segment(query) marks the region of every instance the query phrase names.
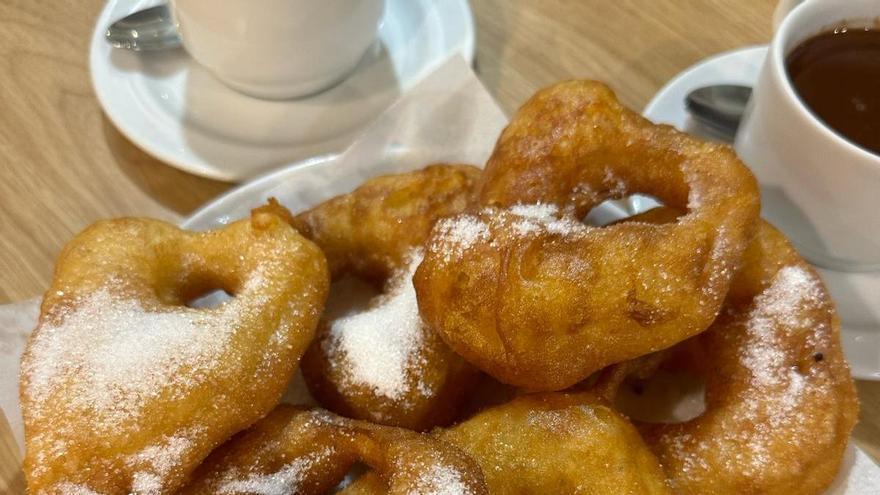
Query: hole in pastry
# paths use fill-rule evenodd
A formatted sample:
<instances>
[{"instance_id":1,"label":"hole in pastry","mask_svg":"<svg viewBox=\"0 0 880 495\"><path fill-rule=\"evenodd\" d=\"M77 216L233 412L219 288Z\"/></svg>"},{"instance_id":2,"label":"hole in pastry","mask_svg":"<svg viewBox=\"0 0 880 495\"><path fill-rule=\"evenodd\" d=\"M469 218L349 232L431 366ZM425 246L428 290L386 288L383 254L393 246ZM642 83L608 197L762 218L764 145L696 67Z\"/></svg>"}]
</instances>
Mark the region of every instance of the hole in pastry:
<instances>
[{"instance_id":1,"label":"hole in pastry","mask_svg":"<svg viewBox=\"0 0 880 495\"><path fill-rule=\"evenodd\" d=\"M225 290L220 288L212 288L200 292L197 296L190 298L186 301L185 306L192 308L203 309L207 309L216 307L225 302L233 298L234 296Z\"/></svg>"},{"instance_id":2,"label":"hole in pastry","mask_svg":"<svg viewBox=\"0 0 880 495\"><path fill-rule=\"evenodd\" d=\"M184 306L199 309L209 309L214 308L235 297L239 284L237 280L212 273L196 271L182 274L179 281L173 279L165 284L161 284L156 290L160 298L167 304Z\"/></svg>"},{"instance_id":3,"label":"hole in pastry","mask_svg":"<svg viewBox=\"0 0 880 495\"><path fill-rule=\"evenodd\" d=\"M605 226L613 223L622 221L632 216L652 209L664 205L658 199L652 196L643 194L635 194L619 199L610 199L604 201L590 210L583 220L585 224L593 226Z\"/></svg>"},{"instance_id":4,"label":"hole in pastry","mask_svg":"<svg viewBox=\"0 0 880 495\"><path fill-rule=\"evenodd\" d=\"M330 321L364 311L369 307L370 301L381 293L375 286L356 276L347 275L333 282L322 319Z\"/></svg>"},{"instance_id":5,"label":"hole in pastry","mask_svg":"<svg viewBox=\"0 0 880 495\"><path fill-rule=\"evenodd\" d=\"M660 369L647 379L629 378L623 382L614 401L619 410L628 416L636 420L651 423L675 423L687 421L701 415L705 410L705 380L699 375L686 371Z\"/></svg>"},{"instance_id":6,"label":"hole in pastry","mask_svg":"<svg viewBox=\"0 0 880 495\"><path fill-rule=\"evenodd\" d=\"M333 494L338 493L353 483L363 475L370 471L370 467L360 462L355 462L350 468L344 477L334 489L329 493Z\"/></svg>"}]
</instances>

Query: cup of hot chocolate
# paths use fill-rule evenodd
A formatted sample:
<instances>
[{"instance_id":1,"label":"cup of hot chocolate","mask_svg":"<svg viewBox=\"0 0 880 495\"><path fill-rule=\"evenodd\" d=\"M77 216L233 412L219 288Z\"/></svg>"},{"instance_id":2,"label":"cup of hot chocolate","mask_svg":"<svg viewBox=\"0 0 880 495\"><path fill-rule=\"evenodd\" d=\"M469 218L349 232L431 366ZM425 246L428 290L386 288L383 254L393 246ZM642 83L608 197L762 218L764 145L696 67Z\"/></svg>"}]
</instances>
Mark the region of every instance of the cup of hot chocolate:
<instances>
[{"instance_id":1,"label":"cup of hot chocolate","mask_svg":"<svg viewBox=\"0 0 880 495\"><path fill-rule=\"evenodd\" d=\"M762 187L763 215L786 233L803 255L815 264L826 268L848 271L880 271L880 115L880 4L875 0L807 0L786 16L776 31L735 141L735 150L757 176Z\"/></svg>"}]
</instances>

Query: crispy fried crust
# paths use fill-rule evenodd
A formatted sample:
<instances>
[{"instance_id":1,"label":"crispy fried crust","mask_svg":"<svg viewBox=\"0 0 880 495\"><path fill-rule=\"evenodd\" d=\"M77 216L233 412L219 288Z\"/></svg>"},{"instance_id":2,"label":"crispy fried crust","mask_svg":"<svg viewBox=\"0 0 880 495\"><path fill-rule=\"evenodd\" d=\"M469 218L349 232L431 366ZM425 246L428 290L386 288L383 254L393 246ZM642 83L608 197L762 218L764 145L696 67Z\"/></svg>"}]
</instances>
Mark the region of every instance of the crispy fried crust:
<instances>
[{"instance_id":1,"label":"crispy fried crust","mask_svg":"<svg viewBox=\"0 0 880 495\"><path fill-rule=\"evenodd\" d=\"M597 397L588 393L572 394L547 394L523 396L503 405L491 408L452 428L438 431L437 436L457 446L476 460L485 475L489 492L495 495L540 494L640 495L669 493L663 472L656 458L639 437L635 428L622 416ZM345 490L344 495L383 493L376 477L368 473Z\"/></svg>"},{"instance_id":2,"label":"crispy fried crust","mask_svg":"<svg viewBox=\"0 0 880 495\"><path fill-rule=\"evenodd\" d=\"M26 434L25 470L30 493L173 493L213 448L266 414L278 401L315 330L329 286L329 275L323 253L275 213L264 211L219 230L194 234L157 220L127 218L98 222L74 238L64 249L57 264L53 283L44 298L38 326L31 337L22 361L21 398ZM194 309L184 305L193 298L218 287L235 296L231 301L213 308Z\"/></svg>"},{"instance_id":3,"label":"crispy fried crust","mask_svg":"<svg viewBox=\"0 0 880 495\"><path fill-rule=\"evenodd\" d=\"M320 246L325 253L334 279L346 274L355 275L382 286L389 277L404 264L407 254L413 249L423 246L436 220L463 211L470 201L481 170L471 165L435 164L416 171L382 176L369 179L352 192L335 197L295 216L293 224L302 234Z\"/></svg>"},{"instance_id":4,"label":"crispy fried crust","mask_svg":"<svg viewBox=\"0 0 880 495\"><path fill-rule=\"evenodd\" d=\"M752 235L760 207L756 180L728 146L704 142L668 127L653 124L622 106L607 87L594 81L570 81L540 91L521 108L500 137L481 180L479 208L436 224L414 281L423 317L458 354L503 382L535 390L556 390L568 387L608 365L671 346L706 329L715 318L742 253ZM603 200L638 192L650 194L666 203L689 211L672 224L660 225L632 221L601 228L583 226L579 219Z\"/></svg>"},{"instance_id":5,"label":"crispy fried crust","mask_svg":"<svg viewBox=\"0 0 880 495\"><path fill-rule=\"evenodd\" d=\"M488 493L480 469L472 459L450 443L411 431L343 418L322 410L307 410L281 405L265 419L217 450L199 469L192 484L181 491L182 495L213 495L217 493L249 495L255 493L295 493L299 495L324 494L337 485L355 462L359 461L371 468L379 493L406 495L417 493L455 493L465 495L483 495Z\"/></svg>"},{"instance_id":6,"label":"crispy fried crust","mask_svg":"<svg viewBox=\"0 0 880 495\"><path fill-rule=\"evenodd\" d=\"M797 254L784 236L769 224L762 221L756 237L744 253L743 266L734 279L722 314L708 331L671 349L664 357L665 365L688 369L706 378L706 412L687 422L675 424L640 424L643 436L662 462L677 494L739 494L746 493L783 494L821 494L835 478L850 434L859 414L856 392L840 343L838 318L829 294L815 271ZM658 363L650 356L617 366L613 382L618 382L635 369L644 377L651 375L647 371ZM639 217L645 221L663 221L674 215L659 208ZM604 390L613 390L606 382Z\"/></svg>"},{"instance_id":7,"label":"crispy fried crust","mask_svg":"<svg viewBox=\"0 0 880 495\"><path fill-rule=\"evenodd\" d=\"M417 256L437 219L460 212L466 208L480 171L475 167L464 165L433 165L416 171L370 179L351 193L333 198L297 216L293 223L325 251L335 279L351 274L386 288L386 292L411 290L411 282L407 271L408 257ZM308 388L323 406L340 414L383 424L421 430L449 423L478 372L452 351L430 328L420 323L416 327L404 328L408 320L402 315L390 322L385 336L387 343L375 342L375 347L361 350L359 358L382 363L383 354L394 353L392 340L412 339L416 348L408 349L410 365L404 368L401 389L390 393L379 384L364 382L352 377L352 360L335 339L332 329L337 320L329 316L322 320L317 337L304 356L302 367ZM388 302L388 294L374 301L373 308ZM369 356L363 356L363 352L374 352Z\"/></svg>"}]
</instances>

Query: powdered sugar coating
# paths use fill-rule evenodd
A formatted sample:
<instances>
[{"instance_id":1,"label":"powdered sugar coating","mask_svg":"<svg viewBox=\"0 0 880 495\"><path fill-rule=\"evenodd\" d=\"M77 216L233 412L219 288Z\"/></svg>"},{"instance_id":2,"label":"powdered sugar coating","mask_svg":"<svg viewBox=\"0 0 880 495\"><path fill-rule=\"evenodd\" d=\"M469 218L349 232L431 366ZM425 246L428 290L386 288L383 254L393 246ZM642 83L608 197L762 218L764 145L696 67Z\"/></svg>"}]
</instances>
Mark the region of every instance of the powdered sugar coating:
<instances>
[{"instance_id":1,"label":"powdered sugar coating","mask_svg":"<svg viewBox=\"0 0 880 495\"><path fill-rule=\"evenodd\" d=\"M606 168L603 178L603 184L608 190L608 195L613 198L621 198L627 191L627 186L625 181L620 177L610 168Z\"/></svg>"},{"instance_id":2,"label":"powdered sugar coating","mask_svg":"<svg viewBox=\"0 0 880 495\"><path fill-rule=\"evenodd\" d=\"M725 285L721 282L730 278L733 271L733 256L731 256L731 251L732 247L728 241L727 228L721 224L716 230L711 251L709 253L710 259L717 267L708 274L709 280L703 287L703 292L707 298L700 301L704 306L710 300L716 305L723 299L724 295L723 291L718 290Z\"/></svg>"},{"instance_id":3,"label":"powdered sugar coating","mask_svg":"<svg viewBox=\"0 0 880 495\"><path fill-rule=\"evenodd\" d=\"M415 250L408 257L406 266L391 278L388 292L376 299L368 310L335 320L331 325L328 339L323 342L324 350L333 366L340 366L347 371L346 378L353 384L369 386L375 393L393 400L399 399L406 394L413 367L421 364L419 350L424 341L426 328L420 317L412 277L423 256L421 250ZM431 391L423 384L416 384L426 396Z\"/></svg>"},{"instance_id":4,"label":"powdered sugar coating","mask_svg":"<svg viewBox=\"0 0 880 495\"><path fill-rule=\"evenodd\" d=\"M777 274L771 286L756 298L754 308L749 317L747 328L753 342L746 350L741 362L751 371L753 387L762 389L784 386L787 392L781 397L783 409L790 408L798 393L803 388L804 379L795 368L786 365L785 347L780 344L780 340L787 333L814 326L808 307L817 305L821 303L822 290L814 276L801 266L789 266L781 269Z\"/></svg>"},{"instance_id":5,"label":"powdered sugar coating","mask_svg":"<svg viewBox=\"0 0 880 495\"><path fill-rule=\"evenodd\" d=\"M573 216L563 214L555 204L543 203L514 205L507 210L510 214L516 217L512 222L512 227L517 234L524 237L545 233L565 236L580 235L589 228Z\"/></svg>"},{"instance_id":6,"label":"powdered sugar coating","mask_svg":"<svg viewBox=\"0 0 880 495\"><path fill-rule=\"evenodd\" d=\"M570 435L577 432L579 425L574 423L568 410L553 409L549 410L537 409L528 412L527 421L529 426L541 428L551 433L559 435Z\"/></svg>"},{"instance_id":7,"label":"powdered sugar coating","mask_svg":"<svg viewBox=\"0 0 880 495\"><path fill-rule=\"evenodd\" d=\"M734 415L728 420L737 424L750 424L752 428L730 426L727 430L740 439L733 444L748 455L739 454L737 465L744 475L754 475L773 461L773 443L779 441L779 432L802 420L799 416L804 409L804 402L819 393L818 384L802 374L795 365L789 364L790 359L785 341L792 333L812 328L815 323L810 318L810 309L822 305L822 288L815 276L802 266L794 265L781 268L768 287L755 298L745 324L747 345L742 347L740 362L750 375L749 389L744 390ZM673 447L686 470L698 467L707 469L704 458L712 451L717 451L719 445L698 443L691 435L682 435L673 442ZM728 446L733 439L727 439L721 445ZM733 459L733 452L726 453Z\"/></svg>"},{"instance_id":8,"label":"powdered sugar coating","mask_svg":"<svg viewBox=\"0 0 880 495\"><path fill-rule=\"evenodd\" d=\"M784 342L795 332L813 328L815 324L810 318L810 309L822 305L822 289L814 275L804 267L795 265L781 268L767 289L755 298L754 305L746 324L749 344L743 351L741 362L751 374L751 387L744 399L741 421L745 420L757 425L744 446L750 452L748 468L757 472L773 460L773 442L778 440L776 436L778 431L800 421L807 400L823 393L817 389L818 383L801 374L795 364L789 364L788 347ZM808 441L799 436L789 441Z\"/></svg>"},{"instance_id":9,"label":"powdered sugar coating","mask_svg":"<svg viewBox=\"0 0 880 495\"><path fill-rule=\"evenodd\" d=\"M32 402L29 413L37 419L62 406L70 417L87 416L89 430L94 436L119 435L120 425L135 425L144 418L145 408L161 397L169 401L181 400L198 387L202 386L223 368L221 358L227 351L248 308L260 307L262 296L253 295L252 306L243 305L241 300L233 299L211 310L193 309L180 306L146 306L137 299L126 296L120 280L111 278L99 289L68 302L46 318L31 340L28 359L22 363L22 375L26 378ZM186 428L129 457L126 462L132 470L132 492L145 495L163 492L168 475L193 446L192 442L201 433L198 428ZM34 474L44 473L51 460L64 456L72 446L67 438L75 434L65 424L57 423L52 430L41 430L31 435L31 441L51 445L34 453ZM241 290L254 292L267 283L257 270ZM290 339L289 324L280 324L271 337L279 343ZM268 348L263 359L278 359ZM56 438L50 443L43 440L48 434Z\"/></svg>"},{"instance_id":10,"label":"powdered sugar coating","mask_svg":"<svg viewBox=\"0 0 880 495\"><path fill-rule=\"evenodd\" d=\"M171 493L215 446L263 416L276 404L315 328L329 282L325 259L317 247L301 238L283 219L286 213L263 211L225 228L203 233L188 233L157 219L125 218L102 221L86 229L66 246L58 261L52 286L43 299L39 323L28 342L21 364L21 399L27 437L24 469L33 493L54 492L59 484L67 482L105 493ZM225 288L236 297L215 307L192 309L185 304L202 291Z\"/></svg>"},{"instance_id":11,"label":"powdered sugar coating","mask_svg":"<svg viewBox=\"0 0 880 495\"><path fill-rule=\"evenodd\" d=\"M510 213L519 216L542 221L550 221L558 215L559 209L555 204L549 203L542 203L528 204L518 203L509 208Z\"/></svg>"},{"instance_id":12,"label":"powdered sugar coating","mask_svg":"<svg viewBox=\"0 0 880 495\"><path fill-rule=\"evenodd\" d=\"M756 492L794 492L815 493L826 485L825 477L839 463L849 430L855 421L855 393L841 354L832 306L821 282L805 262L793 262L787 245L775 243L781 235L764 226L758 244L765 259L746 265L735 283L735 302L729 302L720 324L709 330L704 339L707 361L720 369L723 376L709 378L707 385L707 411L687 423L659 426L659 453L677 490L688 492L696 486L711 485L715 491L743 491L745 486ZM777 270L774 255L789 263ZM745 289L752 294L751 299L740 300Z\"/></svg>"},{"instance_id":13,"label":"powdered sugar coating","mask_svg":"<svg viewBox=\"0 0 880 495\"><path fill-rule=\"evenodd\" d=\"M30 359L23 364L22 372L27 378L38 416L43 404L49 404L60 386L68 387L69 408L73 410L90 410L96 435L104 428L114 428L120 423L141 417L143 406L159 395L166 394L170 399L182 397L207 378L207 374L220 364L217 360L228 347L242 317L243 306L235 300L224 303L215 310L209 311L179 307L147 308L137 299L121 296L120 284L111 280L106 286L80 298L60 312L53 315L53 322L45 323L31 341ZM250 280L245 290L265 282L258 276ZM76 375L75 381L63 378Z\"/></svg>"},{"instance_id":14,"label":"powdered sugar coating","mask_svg":"<svg viewBox=\"0 0 880 495\"><path fill-rule=\"evenodd\" d=\"M439 220L434 227L434 235L432 243L439 251L444 253L444 260L448 262L461 255L477 242L486 241L490 238L490 232L487 225L477 216L466 214Z\"/></svg>"},{"instance_id":15,"label":"powdered sugar coating","mask_svg":"<svg viewBox=\"0 0 880 495\"><path fill-rule=\"evenodd\" d=\"M297 492L297 486L303 479L303 474L332 453L329 447L296 459L275 472L266 474L250 473L243 473L238 476L230 474L216 487L216 494L233 494L244 493L256 495L286 495Z\"/></svg>"},{"instance_id":16,"label":"powdered sugar coating","mask_svg":"<svg viewBox=\"0 0 880 495\"><path fill-rule=\"evenodd\" d=\"M467 495L473 493L462 479L460 474L457 470L450 466L442 464L436 464L421 473L409 495Z\"/></svg>"},{"instance_id":17,"label":"powdered sugar coating","mask_svg":"<svg viewBox=\"0 0 880 495\"><path fill-rule=\"evenodd\" d=\"M177 467L181 461L193 447L190 437L198 435L198 431L191 431L164 438L159 442L140 451L129 458L128 464L136 470L133 476L132 488L135 493L142 494L159 494L163 492L164 486L164 481L169 473Z\"/></svg>"},{"instance_id":18,"label":"powdered sugar coating","mask_svg":"<svg viewBox=\"0 0 880 495\"><path fill-rule=\"evenodd\" d=\"M442 254L444 262L449 263L462 256L480 242L491 242L494 235L510 235L520 238L532 238L543 235L555 235L567 237L583 235L591 228L572 215L559 209L557 205L550 203L538 203L528 204L520 203L505 209L488 207L481 210L476 214L464 214L454 217L443 219L435 226L431 249Z\"/></svg>"}]
</instances>

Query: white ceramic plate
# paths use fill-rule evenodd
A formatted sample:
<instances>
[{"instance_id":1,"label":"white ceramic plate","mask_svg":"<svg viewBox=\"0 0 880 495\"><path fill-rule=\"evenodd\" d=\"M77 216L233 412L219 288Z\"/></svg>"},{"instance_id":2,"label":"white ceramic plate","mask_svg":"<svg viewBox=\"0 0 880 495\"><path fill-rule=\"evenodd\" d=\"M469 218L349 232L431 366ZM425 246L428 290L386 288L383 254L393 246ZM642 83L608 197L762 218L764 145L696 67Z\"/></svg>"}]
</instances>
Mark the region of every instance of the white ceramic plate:
<instances>
[{"instance_id":1,"label":"white ceramic plate","mask_svg":"<svg viewBox=\"0 0 880 495\"><path fill-rule=\"evenodd\" d=\"M369 178L384 174L405 172L413 169L414 165L434 162L437 158L421 150L398 148L387 154L378 162L366 161L354 163L350 162L344 167L337 164L341 155L327 155L308 159L270 173L229 191L201 208L181 223L181 227L193 230L204 230L219 227L248 215L251 209L264 203L270 197L274 197L293 212L301 211L337 195L349 192ZM628 202L616 202L608 201L594 208L587 220L601 225L637 213Z\"/></svg>"},{"instance_id":2,"label":"white ceramic plate","mask_svg":"<svg viewBox=\"0 0 880 495\"><path fill-rule=\"evenodd\" d=\"M364 58L355 73L338 85L318 95L298 100L270 101L247 97L226 87L195 62L182 50L154 53L136 53L112 48L103 39L106 26L115 19L154 4L157 0L110 0L98 18L90 46L90 66L93 85L99 101L107 115L117 128L133 142L148 153L169 164L195 174L228 181L239 181L278 166L344 149L363 126L377 116L404 91L411 87L450 56L460 53L470 65L474 55L474 31L472 15L467 0L386 0L386 11L379 33L379 40Z\"/></svg>"},{"instance_id":3,"label":"white ceramic plate","mask_svg":"<svg viewBox=\"0 0 880 495\"><path fill-rule=\"evenodd\" d=\"M837 305L841 319L843 344L854 375L859 379L880 380L880 296L880 273L849 273L818 269L828 286ZM643 115L656 122L666 123L695 134L712 137L710 132L704 129L689 117L684 105L684 99L687 93L698 87L715 84L740 84L750 86L754 85L767 50L766 46L755 46L723 53L704 60L680 73L663 87L645 108Z\"/></svg>"}]
</instances>

